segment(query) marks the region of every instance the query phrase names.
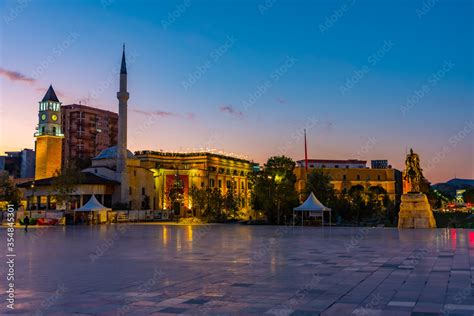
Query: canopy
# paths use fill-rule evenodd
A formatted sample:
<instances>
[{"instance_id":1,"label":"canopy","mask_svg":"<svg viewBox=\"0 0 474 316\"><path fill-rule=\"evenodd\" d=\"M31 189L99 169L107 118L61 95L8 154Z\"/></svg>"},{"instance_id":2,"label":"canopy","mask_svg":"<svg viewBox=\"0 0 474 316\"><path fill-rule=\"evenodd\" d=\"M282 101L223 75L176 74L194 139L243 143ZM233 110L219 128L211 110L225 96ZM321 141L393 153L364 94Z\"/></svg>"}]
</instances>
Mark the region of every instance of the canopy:
<instances>
[{"instance_id":1,"label":"canopy","mask_svg":"<svg viewBox=\"0 0 474 316\"><path fill-rule=\"evenodd\" d=\"M89 212L98 211L111 210L111 209L106 207L99 202L93 194L89 201L80 208L74 210L74 212Z\"/></svg>"},{"instance_id":2,"label":"canopy","mask_svg":"<svg viewBox=\"0 0 474 316\"><path fill-rule=\"evenodd\" d=\"M294 211L309 211L313 212L318 211L322 212L323 211L330 211L331 209L323 205L316 197L312 191L304 203L299 206L294 208Z\"/></svg>"},{"instance_id":3,"label":"canopy","mask_svg":"<svg viewBox=\"0 0 474 316\"><path fill-rule=\"evenodd\" d=\"M327 211L329 212L329 222L331 226L331 209L323 205L316 197L312 191L306 200L306 201L299 206L293 209L293 226L294 224L295 216L295 212L301 212L301 222L303 226L304 220L304 212L308 212L309 217L321 217L321 223L324 227L324 212Z\"/></svg>"}]
</instances>

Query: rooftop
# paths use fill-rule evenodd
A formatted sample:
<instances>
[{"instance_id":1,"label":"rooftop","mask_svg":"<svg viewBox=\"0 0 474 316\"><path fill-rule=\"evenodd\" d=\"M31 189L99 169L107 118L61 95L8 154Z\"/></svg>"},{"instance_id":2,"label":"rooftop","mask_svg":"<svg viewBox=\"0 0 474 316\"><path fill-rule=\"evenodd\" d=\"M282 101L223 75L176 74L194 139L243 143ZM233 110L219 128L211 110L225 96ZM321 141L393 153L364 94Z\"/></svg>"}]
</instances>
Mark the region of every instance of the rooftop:
<instances>
[{"instance_id":1,"label":"rooftop","mask_svg":"<svg viewBox=\"0 0 474 316\"><path fill-rule=\"evenodd\" d=\"M88 172L83 172L82 174L83 176L79 179L77 184L110 184L112 185L119 184L119 182L100 177L92 173ZM53 184L54 184L54 180L58 177L50 177L52 178L47 178L43 179L30 181L19 184L18 183L18 187L27 188L31 187L32 183L35 186L49 186Z\"/></svg>"}]
</instances>

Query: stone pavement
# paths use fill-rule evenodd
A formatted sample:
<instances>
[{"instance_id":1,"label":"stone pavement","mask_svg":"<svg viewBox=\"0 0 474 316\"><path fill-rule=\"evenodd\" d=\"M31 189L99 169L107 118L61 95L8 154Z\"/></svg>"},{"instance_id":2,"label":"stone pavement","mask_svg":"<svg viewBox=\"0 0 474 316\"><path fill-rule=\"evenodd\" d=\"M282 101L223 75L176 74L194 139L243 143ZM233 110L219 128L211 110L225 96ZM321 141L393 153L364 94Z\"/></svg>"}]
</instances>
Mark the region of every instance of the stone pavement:
<instances>
[{"instance_id":1,"label":"stone pavement","mask_svg":"<svg viewBox=\"0 0 474 316\"><path fill-rule=\"evenodd\" d=\"M51 315L173 315L180 314L215 315L474 315L474 230L453 229L417 230L404 230L376 228L334 228L219 225L190 226L119 224L106 226L33 228L26 234L21 228L16 230L16 308L13 313L6 309L5 294L1 298L0 314ZM6 264L0 265L2 294L6 288ZM6 253L6 230L1 228L5 240L0 241L2 255Z\"/></svg>"}]
</instances>

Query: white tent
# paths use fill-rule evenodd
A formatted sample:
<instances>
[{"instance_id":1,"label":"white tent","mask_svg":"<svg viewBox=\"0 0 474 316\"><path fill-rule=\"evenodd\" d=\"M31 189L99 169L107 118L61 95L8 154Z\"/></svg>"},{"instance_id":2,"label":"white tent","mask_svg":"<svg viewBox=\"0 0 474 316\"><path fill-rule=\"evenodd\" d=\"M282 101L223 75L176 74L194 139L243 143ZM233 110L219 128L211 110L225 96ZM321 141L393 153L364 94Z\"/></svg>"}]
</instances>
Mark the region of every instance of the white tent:
<instances>
[{"instance_id":1,"label":"white tent","mask_svg":"<svg viewBox=\"0 0 474 316\"><path fill-rule=\"evenodd\" d=\"M103 205L96 199L95 195L92 195L92 196L86 204L85 204L80 208L74 210L74 217L77 212L83 212L87 213L90 212L90 218L93 219L97 213L97 220L100 222L106 222L107 220L107 211L110 211L111 209Z\"/></svg>"},{"instance_id":2,"label":"white tent","mask_svg":"<svg viewBox=\"0 0 474 316\"><path fill-rule=\"evenodd\" d=\"M322 225L324 226L324 212L327 211L329 212L329 220L331 226L331 209L323 205L316 197L312 191L306 200L306 201L299 206L293 209L293 226L294 222L295 212L301 212L302 224L303 226L304 212L308 212L310 217L321 217L322 221Z\"/></svg>"}]
</instances>

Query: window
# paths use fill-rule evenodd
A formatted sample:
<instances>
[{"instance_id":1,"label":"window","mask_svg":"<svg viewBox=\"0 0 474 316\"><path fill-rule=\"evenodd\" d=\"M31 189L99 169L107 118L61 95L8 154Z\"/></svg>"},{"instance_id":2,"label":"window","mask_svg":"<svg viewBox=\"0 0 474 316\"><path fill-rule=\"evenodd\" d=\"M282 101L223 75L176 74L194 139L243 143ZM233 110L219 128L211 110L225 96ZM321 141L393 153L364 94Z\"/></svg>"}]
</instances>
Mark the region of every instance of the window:
<instances>
[{"instance_id":1,"label":"window","mask_svg":"<svg viewBox=\"0 0 474 316\"><path fill-rule=\"evenodd\" d=\"M357 175L357 180L360 180L360 175Z\"/></svg>"},{"instance_id":2,"label":"window","mask_svg":"<svg viewBox=\"0 0 474 316\"><path fill-rule=\"evenodd\" d=\"M132 187L129 187L129 195L132 195Z\"/></svg>"},{"instance_id":3,"label":"window","mask_svg":"<svg viewBox=\"0 0 474 316\"><path fill-rule=\"evenodd\" d=\"M136 176L136 170L134 170L134 176Z\"/></svg>"},{"instance_id":4,"label":"window","mask_svg":"<svg viewBox=\"0 0 474 316\"><path fill-rule=\"evenodd\" d=\"M339 168L339 165L335 165L335 168Z\"/></svg>"},{"instance_id":5,"label":"window","mask_svg":"<svg viewBox=\"0 0 474 316\"><path fill-rule=\"evenodd\" d=\"M346 180L347 179L346 175L343 175L343 180Z\"/></svg>"},{"instance_id":6,"label":"window","mask_svg":"<svg viewBox=\"0 0 474 316\"><path fill-rule=\"evenodd\" d=\"M53 135L56 135L56 127L53 127L52 131L53 129Z\"/></svg>"},{"instance_id":7,"label":"window","mask_svg":"<svg viewBox=\"0 0 474 316\"><path fill-rule=\"evenodd\" d=\"M245 184L243 180L241 183L241 190L245 190Z\"/></svg>"},{"instance_id":8,"label":"window","mask_svg":"<svg viewBox=\"0 0 474 316\"><path fill-rule=\"evenodd\" d=\"M326 168L326 165L323 164L322 166L321 164L321 168Z\"/></svg>"},{"instance_id":9,"label":"window","mask_svg":"<svg viewBox=\"0 0 474 316\"><path fill-rule=\"evenodd\" d=\"M45 134L45 128L43 125L41 128L41 134Z\"/></svg>"},{"instance_id":10,"label":"window","mask_svg":"<svg viewBox=\"0 0 474 316\"><path fill-rule=\"evenodd\" d=\"M377 175L377 180L379 180L380 182L381 178L380 175Z\"/></svg>"},{"instance_id":11,"label":"window","mask_svg":"<svg viewBox=\"0 0 474 316\"><path fill-rule=\"evenodd\" d=\"M346 168L349 168L349 165L346 165Z\"/></svg>"},{"instance_id":12,"label":"window","mask_svg":"<svg viewBox=\"0 0 474 316\"><path fill-rule=\"evenodd\" d=\"M231 182L232 181L228 180L226 182L226 188L230 188L231 186Z\"/></svg>"},{"instance_id":13,"label":"window","mask_svg":"<svg viewBox=\"0 0 474 316\"><path fill-rule=\"evenodd\" d=\"M222 188L222 180L218 180L218 187L221 188Z\"/></svg>"},{"instance_id":14,"label":"window","mask_svg":"<svg viewBox=\"0 0 474 316\"><path fill-rule=\"evenodd\" d=\"M214 179L210 179L209 182L209 184L210 188L214 188L215 183Z\"/></svg>"},{"instance_id":15,"label":"window","mask_svg":"<svg viewBox=\"0 0 474 316\"><path fill-rule=\"evenodd\" d=\"M145 189L146 188L142 187L142 195L145 195Z\"/></svg>"},{"instance_id":16,"label":"window","mask_svg":"<svg viewBox=\"0 0 474 316\"><path fill-rule=\"evenodd\" d=\"M314 164L310 164L310 168L314 168Z\"/></svg>"},{"instance_id":17,"label":"window","mask_svg":"<svg viewBox=\"0 0 474 316\"><path fill-rule=\"evenodd\" d=\"M204 186L204 182L201 182L201 188L205 187Z\"/></svg>"}]
</instances>

